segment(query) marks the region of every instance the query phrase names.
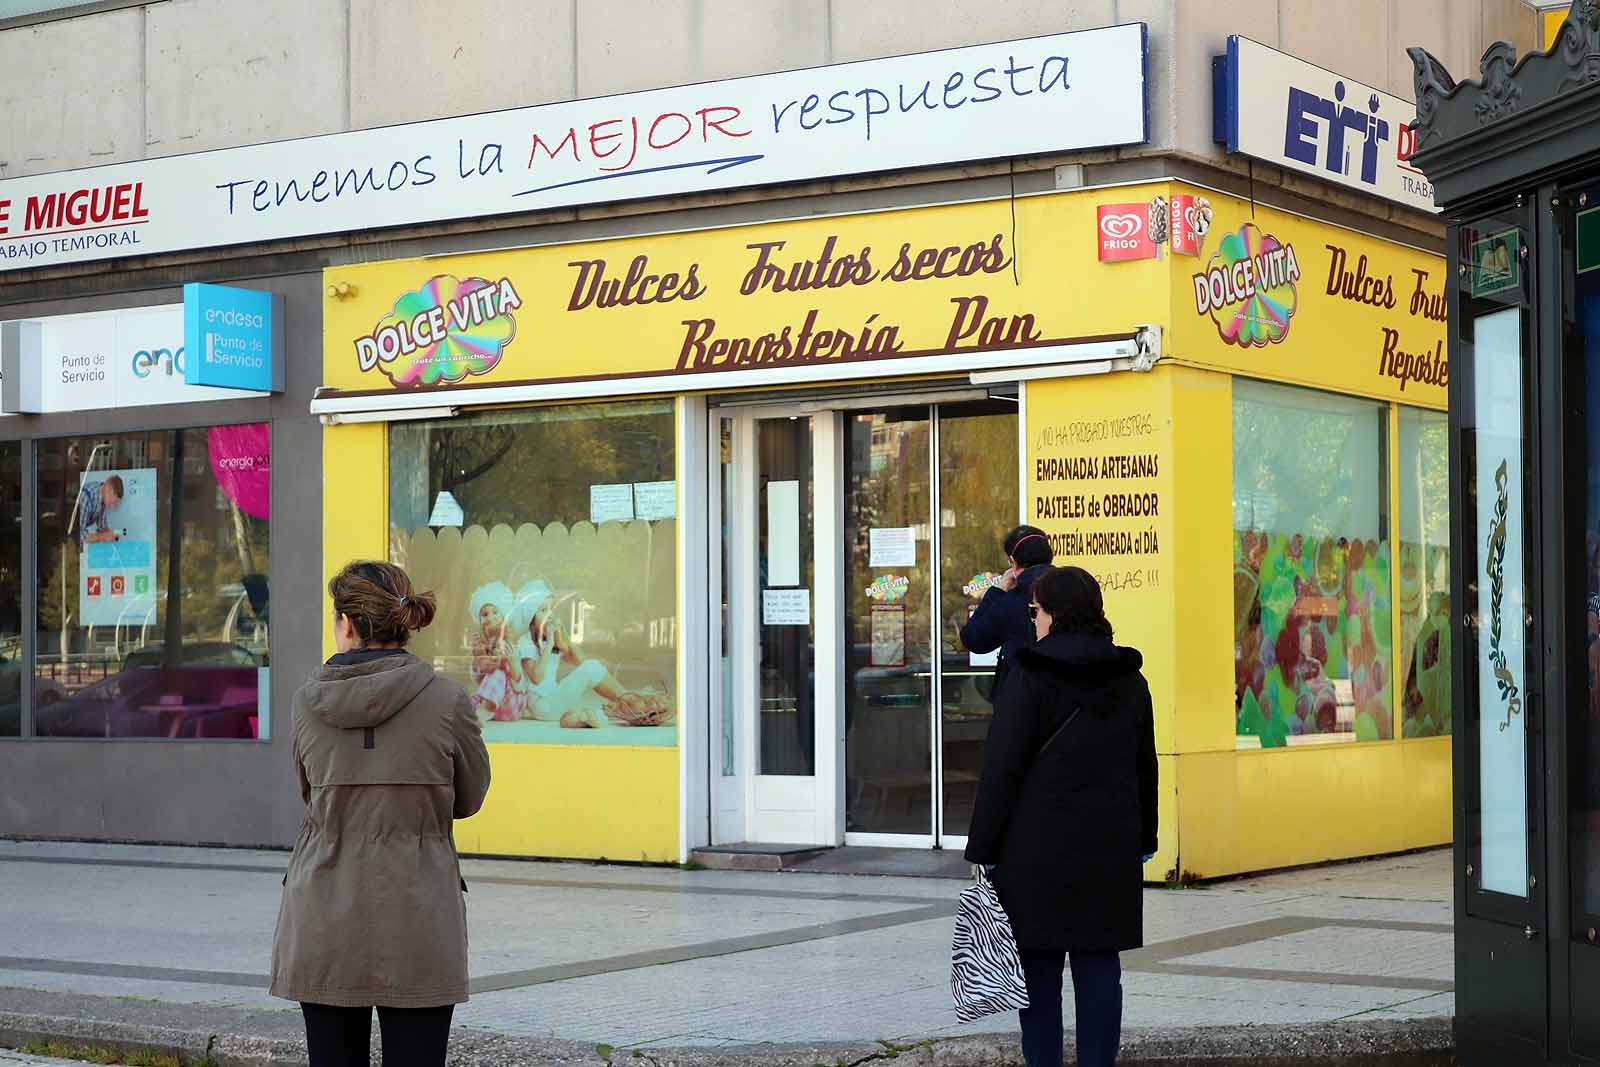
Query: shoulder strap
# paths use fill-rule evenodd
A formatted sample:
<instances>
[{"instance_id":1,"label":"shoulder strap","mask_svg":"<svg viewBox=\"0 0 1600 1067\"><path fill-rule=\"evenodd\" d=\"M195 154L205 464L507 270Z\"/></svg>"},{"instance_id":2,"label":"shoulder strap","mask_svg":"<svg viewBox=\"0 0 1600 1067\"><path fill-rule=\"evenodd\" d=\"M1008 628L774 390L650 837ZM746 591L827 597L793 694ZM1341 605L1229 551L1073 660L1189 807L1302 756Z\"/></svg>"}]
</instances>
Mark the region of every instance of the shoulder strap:
<instances>
[{"instance_id":1,"label":"shoulder strap","mask_svg":"<svg viewBox=\"0 0 1600 1067\"><path fill-rule=\"evenodd\" d=\"M1075 707L1064 722L1051 734L1032 758L1036 762L1051 745L1072 723L1082 710L1081 705Z\"/></svg>"}]
</instances>

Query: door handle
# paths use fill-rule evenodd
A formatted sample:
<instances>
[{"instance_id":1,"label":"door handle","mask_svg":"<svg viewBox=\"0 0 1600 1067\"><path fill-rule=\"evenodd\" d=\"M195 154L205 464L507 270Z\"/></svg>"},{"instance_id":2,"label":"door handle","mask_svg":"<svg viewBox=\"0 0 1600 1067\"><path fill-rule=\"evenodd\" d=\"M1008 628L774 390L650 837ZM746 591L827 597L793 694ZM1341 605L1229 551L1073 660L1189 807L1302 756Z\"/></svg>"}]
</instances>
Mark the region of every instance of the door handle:
<instances>
[{"instance_id":1,"label":"door handle","mask_svg":"<svg viewBox=\"0 0 1600 1067\"><path fill-rule=\"evenodd\" d=\"M1540 933L1530 925L1526 925L1523 932L1525 940L1532 942L1538 935Z\"/></svg>"}]
</instances>

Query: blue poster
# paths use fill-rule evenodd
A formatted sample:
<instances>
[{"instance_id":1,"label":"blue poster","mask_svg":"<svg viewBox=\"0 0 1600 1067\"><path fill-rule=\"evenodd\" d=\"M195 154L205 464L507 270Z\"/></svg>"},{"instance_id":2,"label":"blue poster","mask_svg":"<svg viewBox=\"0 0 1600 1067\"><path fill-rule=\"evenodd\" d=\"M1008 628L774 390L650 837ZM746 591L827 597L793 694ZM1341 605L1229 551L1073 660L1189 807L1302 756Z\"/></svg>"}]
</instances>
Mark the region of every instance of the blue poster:
<instances>
[{"instance_id":1,"label":"blue poster","mask_svg":"<svg viewBox=\"0 0 1600 1067\"><path fill-rule=\"evenodd\" d=\"M79 545L79 621L81 625L140 626L154 623L156 604L156 472L154 468L84 472L70 530Z\"/></svg>"}]
</instances>

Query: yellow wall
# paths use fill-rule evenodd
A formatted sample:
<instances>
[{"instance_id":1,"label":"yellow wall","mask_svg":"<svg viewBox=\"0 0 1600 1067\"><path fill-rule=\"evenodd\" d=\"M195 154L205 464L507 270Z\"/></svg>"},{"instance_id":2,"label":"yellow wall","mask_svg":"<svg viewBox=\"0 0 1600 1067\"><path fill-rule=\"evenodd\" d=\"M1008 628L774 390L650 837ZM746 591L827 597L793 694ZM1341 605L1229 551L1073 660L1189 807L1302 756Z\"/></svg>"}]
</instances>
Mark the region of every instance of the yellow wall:
<instances>
[{"instance_id":1,"label":"yellow wall","mask_svg":"<svg viewBox=\"0 0 1600 1067\"><path fill-rule=\"evenodd\" d=\"M492 785L482 811L456 826L457 844L464 852L495 855L599 859L633 862L676 862L679 855L678 804L678 751L676 747L602 747L532 744L490 744ZM388 557L387 428L384 424L350 424L324 428L324 502L323 569L328 579L351 559ZM331 603L322 611L325 653L334 652Z\"/></svg>"},{"instance_id":2,"label":"yellow wall","mask_svg":"<svg viewBox=\"0 0 1600 1067\"><path fill-rule=\"evenodd\" d=\"M1178 832L1183 846L1181 872L1207 878L1446 844L1452 839L1451 738L1431 738L1358 744L1346 743L1251 751L1192 752L1174 757L1180 804ZM1231 721L1231 708L1223 706L1216 717Z\"/></svg>"}]
</instances>

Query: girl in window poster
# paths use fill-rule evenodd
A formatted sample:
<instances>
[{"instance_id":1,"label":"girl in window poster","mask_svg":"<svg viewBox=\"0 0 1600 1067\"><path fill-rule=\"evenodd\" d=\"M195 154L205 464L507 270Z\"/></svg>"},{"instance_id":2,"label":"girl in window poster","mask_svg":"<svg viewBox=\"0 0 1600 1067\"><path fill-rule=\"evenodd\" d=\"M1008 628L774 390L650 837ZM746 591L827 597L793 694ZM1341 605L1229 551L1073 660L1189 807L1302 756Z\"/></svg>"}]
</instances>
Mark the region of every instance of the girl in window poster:
<instances>
[{"instance_id":1,"label":"girl in window poster","mask_svg":"<svg viewBox=\"0 0 1600 1067\"><path fill-rule=\"evenodd\" d=\"M558 610L570 597L556 598L545 581L532 581L517 594L517 617L526 620L525 633L519 639L516 655L526 689L524 717L538 721L557 722L566 729L599 728L609 726L666 726L675 722L675 713L657 694L626 691L601 661L586 657L555 619Z\"/></svg>"},{"instance_id":2,"label":"girl in window poster","mask_svg":"<svg viewBox=\"0 0 1600 1067\"><path fill-rule=\"evenodd\" d=\"M512 591L505 583L496 581L481 586L473 593L469 606L469 616L478 626L472 641L470 672L473 685L471 697L474 709L482 721L515 721L523 717L527 704L527 691L512 646L509 612L516 600Z\"/></svg>"}]
</instances>

